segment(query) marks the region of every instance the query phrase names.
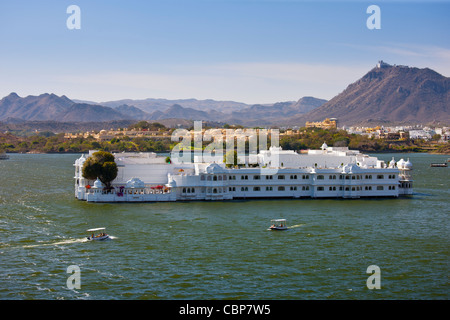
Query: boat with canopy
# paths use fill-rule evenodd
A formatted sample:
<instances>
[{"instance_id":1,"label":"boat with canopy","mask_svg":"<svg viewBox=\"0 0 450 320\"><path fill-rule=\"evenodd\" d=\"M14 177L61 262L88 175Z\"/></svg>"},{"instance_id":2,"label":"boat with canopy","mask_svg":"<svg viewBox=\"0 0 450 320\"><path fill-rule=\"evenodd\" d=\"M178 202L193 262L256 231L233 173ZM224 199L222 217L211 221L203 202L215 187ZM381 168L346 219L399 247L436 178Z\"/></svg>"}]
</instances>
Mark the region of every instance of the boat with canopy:
<instances>
[{"instance_id":1,"label":"boat with canopy","mask_svg":"<svg viewBox=\"0 0 450 320\"><path fill-rule=\"evenodd\" d=\"M86 238L89 240L105 240L110 239L109 235L105 233L105 228L101 227L102 228L96 228L88 229L87 232L91 234L91 235Z\"/></svg>"},{"instance_id":2,"label":"boat with canopy","mask_svg":"<svg viewBox=\"0 0 450 320\"><path fill-rule=\"evenodd\" d=\"M274 230L288 230L287 223L286 219L272 219L271 221L271 225L269 229Z\"/></svg>"}]
</instances>

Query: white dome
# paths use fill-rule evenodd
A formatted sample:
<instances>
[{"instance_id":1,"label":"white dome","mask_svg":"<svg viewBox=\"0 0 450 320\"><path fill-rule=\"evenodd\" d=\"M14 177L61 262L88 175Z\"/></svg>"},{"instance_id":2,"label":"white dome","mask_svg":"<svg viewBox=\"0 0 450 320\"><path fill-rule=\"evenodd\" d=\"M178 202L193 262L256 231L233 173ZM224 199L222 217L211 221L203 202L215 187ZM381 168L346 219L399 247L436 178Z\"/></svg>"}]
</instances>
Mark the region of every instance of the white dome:
<instances>
[{"instance_id":1,"label":"white dome","mask_svg":"<svg viewBox=\"0 0 450 320\"><path fill-rule=\"evenodd\" d=\"M353 163L348 163L350 164L347 164L343 167L342 172L343 173L352 173L356 171L356 173L360 169L358 165Z\"/></svg>"},{"instance_id":2,"label":"white dome","mask_svg":"<svg viewBox=\"0 0 450 320\"><path fill-rule=\"evenodd\" d=\"M171 188L177 187L177 184L175 180L169 180L169 182L165 185Z\"/></svg>"},{"instance_id":3,"label":"white dome","mask_svg":"<svg viewBox=\"0 0 450 320\"><path fill-rule=\"evenodd\" d=\"M144 188L145 186L144 182L138 178L133 178L129 180L128 180L126 184L126 188Z\"/></svg>"},{"instance_id":4,"label":"white dome","mask_svg":"<svg viewBox=\"0 0 450 320\"><path fill-rule=\"evenodd\" d=\"M401 159L397 162L397 167L401 169L403 169L406 162L405 162L403 158Z\"/></svg>"},{"instance_id":5,"label":"white dome","mask_svg":"<svg viewBox=\"0 0 450 320\"><path fill-rule=\"evenodd\" d=\"M94 183L94 188L102 188L103 186L102 182L99 180L99 178L97 178L97 179Z\"/></svg>"},{"instance_id":6,"label":"white dome","mask_svg":"<svg viewBox=\"0 0 450 320\"><path fill-rule=\"evenodd\" d=\"M394 159L394 156L391 161L389 163L389 168L395 168L396 163Z\"/></svg>"},{"instance_id":7,"label":"white dome","mask_svg":"<svg viewBox=\"0 0 450 320\"><path fill-rule=\"evenodd\" d=\"M210 163L205 169L206 172L208 173L215 174L219 173L223 173L226 171L219 165L215 163Z\"/></svg>"},{"instance_id":8,"label":"white dome","mask_svg":"<svg viewBox=\"0 0 450 320\"><path fill-rule=\"evenodd\" d=\"M324 150L328 148L327 143L326 145L325 141L321 147L322 150Z\"/></svg>"},{"instance_id":9,"label":"white dome","mask_svg":"<svg viewBox=\"0 0 450 320\"><path fill-rule=\"evenodd\" d=\"M409 159L408 157L407 163L406 161L404 164L404 168L411 169L412 168L412 164Z\"/></svg>"}]
</instances>

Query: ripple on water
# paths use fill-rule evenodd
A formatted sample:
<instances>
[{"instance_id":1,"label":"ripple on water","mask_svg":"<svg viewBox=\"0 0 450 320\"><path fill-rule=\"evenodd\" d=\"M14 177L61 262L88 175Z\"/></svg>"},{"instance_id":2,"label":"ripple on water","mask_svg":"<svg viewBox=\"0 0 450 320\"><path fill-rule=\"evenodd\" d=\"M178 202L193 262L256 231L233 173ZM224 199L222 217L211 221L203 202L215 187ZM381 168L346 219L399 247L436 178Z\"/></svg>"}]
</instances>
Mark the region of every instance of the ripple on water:
<instances>
[{"instance_id":1,"label":"ripple on water","mask_svg":"<svg viewBox=\"0 0 450 320\"><path fill-rule=\"evenodd\" d=\"M294 200L129 204L90 204L73 199L73 161L80 155L13 155L5 172L13 182L6 187L0 178L0 298L13 299L440 299L449 298L447 278L449 241L447 235L448 190L441 189L445 176L427 168L435 156L409 155L415 166L415 182L418 195L408 199L339 201L329 200ZM114 239L107 242L87 242L84 231L92 227L105 227ZM381 270L381 290L366 289L367 266L377 264ZM81 272L81 290L68 290L66 284L69 265L79 265ZM280 216L287 218L292 228L285 232L266 231L271 219ZM381 155L389 160L393 155Z\"/></svg>"}]
</instances>

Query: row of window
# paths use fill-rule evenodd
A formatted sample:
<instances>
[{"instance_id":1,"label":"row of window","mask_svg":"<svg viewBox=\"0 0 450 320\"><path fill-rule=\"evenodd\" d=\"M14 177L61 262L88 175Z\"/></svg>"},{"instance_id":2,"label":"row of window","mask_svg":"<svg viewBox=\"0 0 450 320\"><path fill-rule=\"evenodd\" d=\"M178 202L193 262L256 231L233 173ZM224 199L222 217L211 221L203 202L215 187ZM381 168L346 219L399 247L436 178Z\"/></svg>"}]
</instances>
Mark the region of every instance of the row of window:
<instances>
[{"instance_id":1,"label":"row of window","mask_svg":"<svg viewBox=\"0 0 450 320\"><path fill-rule=\"evenodd\" d=\"M351 186L353 187L345 186L347 187L339 186L340 187L332 186L327 187L321 186L317 187L317 191L338 191L336 190L343 191L362 191L364 187L360 186ZM288 187L282 186L275 187L271 186L266 186L264 191L273 191L274 189L278 191L286 191ZM195 188L183 188L182 191L183 194L191 194L195 193ZM262 191L264 187L257 186L250 189L252 191ZM249 191L249 188L250 187L241 187L239 191L244 192ZM290 186L288 191L297 191L297 186ZM384 186L376 186L376 191L384 191ZM302 186L302 191L306 191L310 190L310 186ZM217 188L213 188L212 191L213 193L217 193L222 191L222 187L219 191ZM372 186L365 186L364 190L368 191L372 191ZM230 187L227 189L231 192L235 192L237 187ZM393 186L388 186L388 190L396 190L396 186L392 185ZM226 191L225 187L223 191ZM209 189L208 192L212 192Z\"/></svg>"},{"instance_id":2,"label":"row of window","mask_svg":"<svg viewBox=\"0 0 450 320\"><path fill-rule=\"evenodd\" d=\"M212 175L214 176L209 175L205 176L206 175L201 175L201 180L204 181L204 180L211 181L218 181L227 180L227 175ZM232 179L233 176L230 176L230 180L235 180L236 180L234 175L234 178L235 179Z\"/></svg>"},{"instance_id":3,"label":"row of window","mask_svg":"<svg viewBox=\"0 0 450 320\"><path fill-rule=\"evenodd\" d=\"M369 180L373 178L373 176L371 175L344 175L342 174L338 176L340 180L346 179L347 180L362 180L364 176L364 179ZM329 180L333 180L337 179L337 175L330 175L328 176ZM317 180L324 180L326 176L322 175L317 175ZM376 179L385 179L384 175L382 174L378 175L376 175ZM396 177L396 175L388 175L388 178L391 179L395 179Z\"/></svg>"},{"instance_id":4,"label":"row of window","mask_svg":"<svg viewBox=\"0 0 450 320\"><path fill-rule=\"evenodd\" d=\"M287 189L287 187L282 186L274 187L270 186L266 186L265 189L265 191L273 191L275 187L276 189L274 190L281 191L286 191ZM249 191L249 187L241 187L240 190L241 192L248 191ZM263 187L253 187L252 191L261 191ZM291 191L297 191L297 186L293 186L289 187L290 192ZM309 190L309 186L302 186L302 191L306 191ZM231 187L230 186L229 191L236 191L236 187Z\"/></svg>"},{"instance_id":5,"label":"row of window","mask_svg":"<svg viewBox=\"0 0 450 320\"><path fill-rule=\"evenodd\" d=\"M338 190L336 186L331 186L326 190L331 191L337 191L335 190L344 191L362 191L364 187L360 186L355 186L351 187L347 186L346 187L340 186ZM382 191L384 190L384 186L376 186L376 190L378 191ZM365 186L364 189L366 191L370 191L372 190L372 186ZM317 191L325 191L326 189L326 187L317 187ZM388 190L394 190L397 188L394 186L388 186Z\"/></svg>"},{"instance_id":6,"label":"row of window","mask_svg":"<svg viewBox=\"0 0 450 320\"><path fill-rule=\"evenodd\" d=\"M327 187L319 186L316 191L338 191L336 190L343 191L362 191L363 187L361 186L346 187L340 186L341 187L331 186ZM277 191L286 191L288 187L280 186L279 187L275 187ZM274 190L272 186L266 186L264 191L272 191ZM249 191L249 187L240 187L240 191L244 192L245 191ZM297 191L297 186L293 186L289 187L289 191ZM380 191L384 190L384 186L376 186L376 191ZM253 187L252 191L261 191L263 187ZM302 186L302 191L310 190L310 186ZM365 186L364 190L368 191L372 191L372 186ZM388 186L388 190L394 190L397 188L394 186ZM236 191L236 187L230 187L228 191Z\"/></svg>"},{"instance_id":7,"label":"row of window","mask_svg":"<svg viewBox=\"0 0 450 320\"><path fill-rule=\"evenodd\" d=\"M347 175L341 174L339 175L329 175L328 178L330 180L335 180L338 178L341 180L345 179L348 180L360 180L364 179L368 180L372 179L372 175ZM214 181L220 181L227 180L227 175L201 175L201 180ZM310 178L310 175L306 174L300 175L293 174L288 176L290 180L296 180L300 179L306 180ZM249 175L240 175L240 180L249 180ZM255 175L251 176L253 180L261 180L261 175ZM283 175L276 175L278 180L285 180L287 176ZM325 175L317 175L316 178L318 180L325 180ZM265 175L265 180L273 180L273 175ZM376 179L385 179L385 175L381 174L380 175L376 175ZM396 179L396 175L394 174L392 175L388 175L388 179ZM236 175L229 176L229 180L236 180Z\"/></svg>"}]
</instances>

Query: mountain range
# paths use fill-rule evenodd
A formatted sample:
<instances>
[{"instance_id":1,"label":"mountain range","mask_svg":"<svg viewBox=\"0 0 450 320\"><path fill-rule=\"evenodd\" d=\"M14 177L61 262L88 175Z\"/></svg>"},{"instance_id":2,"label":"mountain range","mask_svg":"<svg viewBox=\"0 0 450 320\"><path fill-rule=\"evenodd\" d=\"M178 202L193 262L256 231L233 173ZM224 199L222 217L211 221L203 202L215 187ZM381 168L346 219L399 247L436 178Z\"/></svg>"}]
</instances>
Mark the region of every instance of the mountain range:
<instances>
[{"instance_id":1,"label":"mountain range","mask_svg":"<svg viewBox=\"0 0 450 320\"><path fill-rule=\"evenodd\" d=\"M47 93L35 96L20 97L14 92L0 100L0 121L8 122L33 121L85 122L95 122L121 120L141 120L158 121L166 119L203 120L205 121L228 122L235 124L270 124L273 118L291 116L305 113L323 104L326 100L309 97L302 98L298 101L282 102L269 105L249 105L237 102L206 100L172 100L150 99L140 101L124 100L117 102L110 102L102 103L110 106L102 105L87 101L77 100L71 100L65 96L59 96ZM181 106L179 102L184 102L194 107ZM141 105L140 109L134 105ZM223 106L223 111L220 106Z\"/></svg>"},{"instance_id":2,"label":"mountain range","mask_svg":"<svg viewBox=\"0 0 450 320\"><path fill-rule=\"evenodd\" d=\"M156 99L132 100L130 99L97 103L79 100L47 93L36 96L20 97L14 92L0 100L0 122L30 121L93 122L131 120L160 121L166 119L201 120L250 126L268 126L272 125L287 126L303 126L306 121L321 121L328 117L337 118L339 125L388 124L424 124L431 123L450 124L450 116L448 110L450 102L450 79L428 68L421 69L413 67L390 65L381 61L361 78L348 86L345 90L329 101L312 97L304 97L296 101L288 101L271 104L257 104L251 105L239 102L189 99L178 100Z\"/></svg>"}]
</instances>

